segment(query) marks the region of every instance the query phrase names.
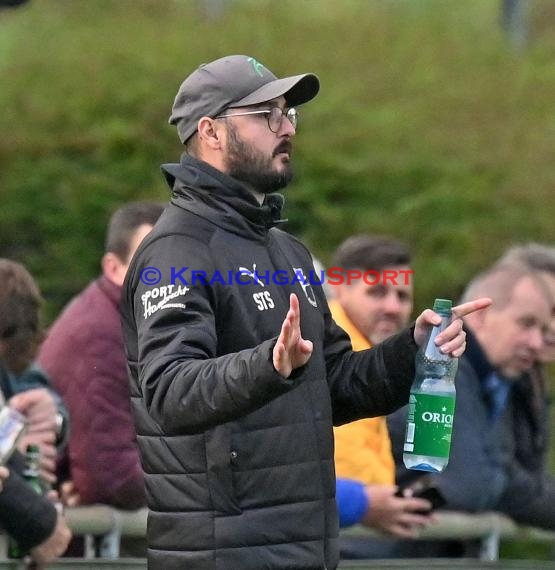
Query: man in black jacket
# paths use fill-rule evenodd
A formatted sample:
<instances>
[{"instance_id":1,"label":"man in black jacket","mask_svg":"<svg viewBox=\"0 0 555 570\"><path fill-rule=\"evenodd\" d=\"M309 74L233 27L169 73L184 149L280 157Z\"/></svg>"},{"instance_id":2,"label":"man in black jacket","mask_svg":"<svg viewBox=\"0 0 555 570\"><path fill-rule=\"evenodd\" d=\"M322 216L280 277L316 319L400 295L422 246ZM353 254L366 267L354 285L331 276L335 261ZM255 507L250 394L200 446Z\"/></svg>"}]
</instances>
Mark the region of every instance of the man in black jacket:
<instances>
[{"instance_id":1,"label":"man in black jacket","mask_svg":"<svg viewBox=\"0 0 555 570\"><path fill-rule=\"evenodd\" d=\"M131 262L124 289L123 324L131 383L131 396L150 509L148 528L148 557L150 570L190 570L335 569L338 559L332 426L367 416L386 414L407 401L417 343L423 342L428 327L439 319L432 311L425 311L411 328L372 349L353 353L347 335L333 323L321 286L311 283L312 257L301 243L276 227L281 221L282 197L272 193L286 186L293 176L290 161L298 114L295 107L312 99L320 88L316 75L308 74L279 79L253 57L234 55L201 66L181 84L170 116L186 149L180 163L162 167L172 191L172 201ZM439 338L445 351L459 356L465 349L460 318ZM456 308L458 318L489 303L486 299Z\"/></svg>"}]
</instances>

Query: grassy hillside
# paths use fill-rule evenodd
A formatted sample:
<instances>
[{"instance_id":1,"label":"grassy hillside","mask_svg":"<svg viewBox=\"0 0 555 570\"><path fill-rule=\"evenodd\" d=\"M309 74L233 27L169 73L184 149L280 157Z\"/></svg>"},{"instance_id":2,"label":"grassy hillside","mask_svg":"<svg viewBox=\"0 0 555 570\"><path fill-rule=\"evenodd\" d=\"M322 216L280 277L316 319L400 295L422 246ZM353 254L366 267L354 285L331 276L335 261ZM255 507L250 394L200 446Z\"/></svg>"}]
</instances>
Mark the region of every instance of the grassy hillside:
<instances>
[{"instance_id":1,"label":"grassy hillside","mask_svg":"<svg viewBox=\"0 0 555 570\"><path fill-rule=\"evenodd\" d=\"M63 302L96 272L106 218L114 206L133 197L167 198L157 165L177 158L181 150L174 132L166 123L174 93L184 76L199 63L229 53L253 53L279 74L313 70L322 77L320 97L302 110L302 123L296 143L297 180L287 193L290 230L304 237L324 263L339 241L353 231L387 232L405 238L415 247L418 307L428 304L435 294L456 296L467 279L515 240L553 241L553 185L555 174L551 159L555 132L552 98L555 76L553 31L545 22L555 18L548 2L537 1L531 15L532 45L520 56L509 48L498 27L499 2L491 0L350 1L314 0L274 2L238 0L225 2L224 16L210 20L201 9L203 2L159 0L61 0L32 0L24 8L0 11L0 106L0 153L1 185L5 206L0 214L0 253L24 259L38 275L49 302L48 313L50 319Z\"/></svg>"}]
</instances>

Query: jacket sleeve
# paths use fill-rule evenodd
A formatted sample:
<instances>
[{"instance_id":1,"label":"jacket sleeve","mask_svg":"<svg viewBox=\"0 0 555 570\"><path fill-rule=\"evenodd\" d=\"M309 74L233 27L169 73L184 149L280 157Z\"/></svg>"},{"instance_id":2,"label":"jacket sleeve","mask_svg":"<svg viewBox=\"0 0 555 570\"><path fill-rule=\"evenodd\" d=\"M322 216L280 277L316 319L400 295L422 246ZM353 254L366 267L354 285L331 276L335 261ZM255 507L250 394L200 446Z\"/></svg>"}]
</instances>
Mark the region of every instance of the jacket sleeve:
<instances>
[{"instance_id":1,"label":"jacket sleeve","mask_svg":"<svg viewBox=\"0 0 555 570\"><path fill-rule=\"evenodd\" d=\"M411 327L375 346L366 350L353 352L348 336L333 320L328 310L325 314L325 334L324 347L328 382L332 399L334 425L339 425L367 417L387 415L408 402L411 384L414 378L414 362L417 350L417 346L414 340L414 329Z\"/></svg>"},{"instance_id":2,"label":"jacket sleeve","mask_svg":"<svg viewBox=\"0 0 555 570\"><path fill-rule=\"evenodd\" d=\"M545 472L533 473L515 463L510 470L509 482L496 508L510 516L519 523L555 530L555 481Z\"/></svg>"},{"instance_id":3,"label":"jacket sleeve","mask_svg":"<svg viewBox=\"0 0 555 570\"><path fill-rule=\"evenodd\" d=\"M549 444L549 403L545 385L544 370L536 368L513 385L510 401L507 411L505 427L511 452L507 486L496 508L507 514L520 523L555 530L555 481L548 473L546 467Z\"/></svg>"},{"instance_id":4,"label":"jacket sleeve","mask_svg":"<svg viewBox=\"0 0 555 570\"><path fill-rule=\"evenodd\" d=\"M0 522L8 534L17 541L22 550L26 551L42 543L51 535L55 528L57 517L57 512L51 502L44 497L39 495L22 479L17 470L21 463L21 457L16 453L8 463L10 474L4 483L3 489L0 493Z\"/></svg>"},{"instance_id":5,"label":"jacket sleeve","mask_svg":"<svg viewBox=\"0 0 555 570\"><path fill-rule=\"evenodd\" d=\"M336 499L339 517L339 524L341 528L351 526L360 522L364 517L370 506L369 498L366 493L364 485L358 481L349 479L338 478L336 482Z\"/></svg>"},{"instance_id":6,"label":"jacket sleeve","mask_svg":"<svg viewBox=\"0 0 555 570\"><path fill-rule=\"evenodd\" d=\"M137 365L140 391L149 414L165 433L196 433L246 415L294 387L294 380L281 378L272 365L272 354L275 338L264 341L253 348L218 356L218 335L215 315L218 310L222 313L233 309L225 305L223 285L204 283L200 274L214 275L214 266L204 244L184 236L170 236L155 241L143 250L129 278L131 300L137 332ZM154 267L160 272L161 281L154 286L145 285L146 275L141 272L149 267Z\"/></svg>"},{"instance_id":7,"label":"jacket sleeve","mask_svg":"<svg viewBox=\"0 0 555 570\"><path fill-rule=\"evenodd\" d=\"M122 346L120 338L105 337L95 339L86 347L82 356L84 369L88 371L90 381L82 384L87 393L83 395L93 411L90 416L90 424L85 434L70 450L72 458L85 468L73 470L72 478L84 504L99 503L109 504L122 509L137 509L146 503L143 475L139 457L130 406L128 381L125 374L125 367L123 350L115 351L114 347Z\"/></svg>"}]
</instances>

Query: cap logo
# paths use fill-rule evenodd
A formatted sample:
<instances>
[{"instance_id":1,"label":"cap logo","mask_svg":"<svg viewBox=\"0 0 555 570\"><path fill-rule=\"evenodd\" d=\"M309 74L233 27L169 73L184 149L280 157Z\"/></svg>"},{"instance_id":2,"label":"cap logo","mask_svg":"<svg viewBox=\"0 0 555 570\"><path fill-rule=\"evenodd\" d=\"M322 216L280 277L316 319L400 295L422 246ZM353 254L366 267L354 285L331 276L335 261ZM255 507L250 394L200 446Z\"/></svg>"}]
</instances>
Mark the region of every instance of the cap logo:
<instances>
[{"instance_id":1,"label":"cap logo","mask_svg":"<svg viewBox=\"0 0 555 570\"><path fill-rule=\"evenodd\" d=\"M264 65L259 62L254 58L250 57L246 60L251 63L255 72L258 76L263 77L263 73L262 70L265 69Z\"/></svg>"}]
</instances>

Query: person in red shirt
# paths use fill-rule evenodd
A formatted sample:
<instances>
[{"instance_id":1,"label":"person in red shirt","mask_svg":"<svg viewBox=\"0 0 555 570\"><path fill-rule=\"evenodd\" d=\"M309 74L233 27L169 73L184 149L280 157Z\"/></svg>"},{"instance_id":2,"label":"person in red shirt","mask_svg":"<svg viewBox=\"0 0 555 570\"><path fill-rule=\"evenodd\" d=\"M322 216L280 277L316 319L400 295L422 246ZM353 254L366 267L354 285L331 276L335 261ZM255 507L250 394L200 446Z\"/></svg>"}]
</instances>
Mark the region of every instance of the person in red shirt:
<instances>
[{"instance_id":1,"label":"person in red shirt","mask_svg":"<svg viewBox=\"0 0 555 570\"><path fill-rule=\"evenodd\" d=\"M39 353L38 363L46 372L68 407L71 419L71 427L65 464L60 467L60 479L70 480L62 488L62 495L70 505L102 503L123 509L137 509L145 504L143 476L136 445L135 431L131 416L127 374L119 311L121 291L129 263L141 241L152 228L163 210L163 205L151 202L133 202L122 207L113 214L108 228L104 255L101 262L102 275L71 301L50 329Z\"/></svg>"}]
</instances>

